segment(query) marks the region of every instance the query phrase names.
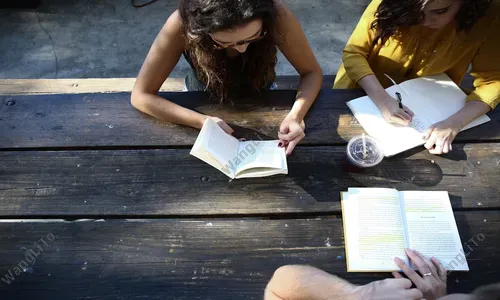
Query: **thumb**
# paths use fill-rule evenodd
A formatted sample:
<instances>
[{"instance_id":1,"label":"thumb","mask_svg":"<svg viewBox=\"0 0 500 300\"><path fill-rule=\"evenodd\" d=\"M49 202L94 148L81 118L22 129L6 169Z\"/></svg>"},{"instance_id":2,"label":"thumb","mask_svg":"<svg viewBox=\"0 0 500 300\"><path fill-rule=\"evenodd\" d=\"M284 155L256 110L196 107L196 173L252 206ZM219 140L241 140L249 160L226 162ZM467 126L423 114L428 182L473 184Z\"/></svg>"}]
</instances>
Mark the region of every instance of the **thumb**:
<instances>
[{"instance_id":1,"label":"thumb","mask_svg":"<svg viewBox=\"0 0 500 300\"><path fill-rule=\"evenodd\" d=\"M286 136L289 132L290 131L289 126L288 124L282 124L279 128L278 135L278 139L281 140L279 141L285 145L290 141L287 139L283 138L283 136Z\"/></svg>"},{"instance_id":2,"label":"thumb","mask_svg":"<svg viewBox=\"0 0 500 300\"><path fill-rule=\"evenodd\" d=\"M435 125L431 125L427 130L424 137L424 140L428 140L430 137L432 133L435 128Z\"/></svg>"},{"instance_id":3,"label":"thumb","mask_svg":"<svg viewBox=\"0 0 500 300\"><path fill-rule=\"evenodd\" d=\"M399 278L393 279L396 285L404 288L407 289L411 288L412 284L412 283L409 279L401 277L402 278Z\"/></svg>"},{"instance_id":4,"label":"thumb","mask_svg":"<svg viewBox=\"0 0 500 300\"><path fill-rule=\"evenodd\" d=\"M279 132L277 133L286 134L290 131L289 124L281 124L279 128Z\"/></svg>"},{"instance_id":5,"label":"thumb","mask_svg":"<svg viewBox=\"0 0 500 300\"><path fill-rule=\"evenodd\" d=\"M402 106L404 107L404 111L411 117L415 116L414 115L414 112L410 110L407 106Z\"/></svg>"},{"instance_id":6,"label":"thumb","mask_svg":"<svg viewBox=\"0 0 500 300\"><path fill-rule=\"evenodd\" d=\"M224 121L223 120L219 120L217 123L225 132L231 135L233 135L235 131Z\"/></svg>"},{"instance_id":7,"label":"thumb","mask_svg":"<svg viewBox=\"0 0 500 300\"><path fill-rule=\"evenodd\" d=\"M407 125L411 122L412 118L412 116L410 114L403 110L400 110L397 114L397 116L405 122L405 125Z\"/></svg>"}]
</instances>

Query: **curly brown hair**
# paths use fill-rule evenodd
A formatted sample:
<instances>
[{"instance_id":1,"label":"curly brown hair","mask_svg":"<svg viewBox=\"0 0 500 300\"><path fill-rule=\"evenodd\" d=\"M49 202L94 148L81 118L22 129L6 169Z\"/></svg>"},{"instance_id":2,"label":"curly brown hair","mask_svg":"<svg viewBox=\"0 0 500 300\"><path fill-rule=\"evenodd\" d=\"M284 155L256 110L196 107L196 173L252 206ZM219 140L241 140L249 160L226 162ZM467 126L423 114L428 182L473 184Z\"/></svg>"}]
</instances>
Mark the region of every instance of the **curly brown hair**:
<instances>
[{"instance_id":1,"label":"curly brown hair","mask_svg":"<svg viewBox=\"0 0 500 300\"><path fill-rule=\"evenodd\" d=\"M179 10L188 44L188 51L198 77L206 86L206 90L212 97L220 100L221 104L237 94L238 85L234 85L239 78L243 77L250 82L252 92L259 92L265 89L275 78L275 66L277 62L277 46L278 36L276 32L276 25L277 9L274 0L181 0ZM236 74L230 71L230 63L225 51L219 50L214 47L214 42L208 34L229 29L246 24L251 21L260 18L263 22L263 32L267 33L262 40L249 44L244 56L245 74Z\"/></svg>"},{"instance_id":2,"label":"curly brown hair","mask_svg":"<svg viewBox=\"0 0 500 300\"><path fill-rule=\"evenodd\" d=\"M371 29L376 31L377 35L373 42L373 46L380 42L384 44L390 37L399 35L406 28L419 24L421 19L422 11L429 0L382 0L375 13L375 19L371 24ZM491 4L492 0L462 0L462 5L456 17L457 30L462 31L469 31L475 25L478 20L486 14L488 9Z\"/></svg>"}]
</instances>

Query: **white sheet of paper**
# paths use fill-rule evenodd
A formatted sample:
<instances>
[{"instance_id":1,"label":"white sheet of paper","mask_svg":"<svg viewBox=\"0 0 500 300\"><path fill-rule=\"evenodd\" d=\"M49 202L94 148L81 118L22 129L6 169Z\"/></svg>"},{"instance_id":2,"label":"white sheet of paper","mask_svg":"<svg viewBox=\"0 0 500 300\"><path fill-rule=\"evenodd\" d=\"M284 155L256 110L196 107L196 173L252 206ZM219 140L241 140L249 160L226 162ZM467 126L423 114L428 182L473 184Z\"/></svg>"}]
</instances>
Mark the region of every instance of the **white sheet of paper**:
<instances>
[{"instance_id":1,"label":"white sheet of paper","mask_svg":"<svg viewBox=\"0 0 500 300\"><path fill-rule=\"evenodd\" d=\"M347 103L348 106L355 115L357 119L367 133L381 142L384 148L384 152L385 156L391 156L407 150L424 144L423 136L426 131L431 125L447 118L459 111L465 104L466 94L445 74L441 74L408 80L398 85L393 85L385 90L396 99L396 92L401 93L403 100L403 104L413 111L415 115L412 123L409 127L405 127L392 124L385 121L379 109L368 96L355 99ZM462 131L487 122L491 119L484 114L463 128Z\"/></svg>"}]
</instances>

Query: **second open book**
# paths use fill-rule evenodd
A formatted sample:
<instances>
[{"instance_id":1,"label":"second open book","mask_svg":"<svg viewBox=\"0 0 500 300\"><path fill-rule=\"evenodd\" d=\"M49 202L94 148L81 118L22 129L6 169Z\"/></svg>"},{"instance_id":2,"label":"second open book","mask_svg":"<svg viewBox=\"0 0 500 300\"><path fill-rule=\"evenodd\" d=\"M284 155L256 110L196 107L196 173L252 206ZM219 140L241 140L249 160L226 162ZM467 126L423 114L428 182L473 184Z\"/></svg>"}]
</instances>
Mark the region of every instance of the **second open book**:
<instances>
[{"instance_id":1,"label":"second open book","mask_svg":"<svg viewBox=\"0 0 500 300\"><path fill-rule=\"evenodd\" d=\"M465 104L466 94L445 74L435 75L408 80L399 85L395 84L385 90L394 98L397 91L402 95L403 103L415 114L409 127L398 126L385 121L379 109L368 96L362 97L346 102L358 121L369 135L379 140L383 147L385 156L391 156L407 150L424 144L423 136L428 128L435 123L445 120L463 108ZM462 131L489 121L487 116L483 115L464 127Z\"/></svg>"},{"instance_id":2,"label":"second open book","mask_svg":"<svg viewBox=\"0 0 500 300\"><path fill-rule=\"evenodd\" d=\"M287 174L288 172L285 148L278 147L279 140L264 141L264 140L241 141L225 132L216 122L209 118L207 118L190 152L190 154L198 158L216 168L231 178L264 177L279 174Z\"/></svg>"},{"instance_id":3,"label":"second open book","mask_svg":"<svg viewBox=\"0 0 500 300\"><path fill-rule=\"evenodd\" d=\"M462 271L469 271L447 191L409 191L399 192L393 189L375 188L349 188L348 192L342 193L342 211L346 252L347 272L379 272L400 271L393 259L397 256L415 269L414 265L410 264L404 250L406 248L417 250L427 257L433 256L439 260L447 270Z\"/></svg>"}]
</instances>

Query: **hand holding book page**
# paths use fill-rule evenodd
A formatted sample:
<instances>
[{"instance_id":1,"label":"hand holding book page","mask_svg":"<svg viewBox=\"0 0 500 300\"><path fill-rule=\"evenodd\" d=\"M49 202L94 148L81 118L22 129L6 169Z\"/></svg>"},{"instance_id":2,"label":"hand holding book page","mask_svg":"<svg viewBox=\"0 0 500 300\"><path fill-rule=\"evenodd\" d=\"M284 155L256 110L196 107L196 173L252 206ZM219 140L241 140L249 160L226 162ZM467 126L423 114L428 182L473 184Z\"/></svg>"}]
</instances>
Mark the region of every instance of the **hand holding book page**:
<instances>
[{"instance_id":1,"label":"hand holding book page","mask_svg":"<svg viewBox=\"0 0 500 300\"><path fill-rule=\"evenodd\" d=\"M424 144L424 135L427 129L432 125L448 118L459 111L465 104L466 94L445 74L418 78L406 81L399 85L395 84L385 90L392 96L401 93L404 103L414 114L411 124L407 127L393 124L385 121L380 111L373 101L367 95L347 102L348 106L368 134L377 139L383 144L385 157L391 156ZM489 121L487 116L483 115L464 127L462 131Z\"/></svg>"},{"instance_id":2,"label":"hand holding book page","mask_svg":"<svg viewBox=\"0 0 500 300\"><path fill-rule=\"evenodd\" d=\"M426 192L411 191L399 192L393 189L371 188L350 188L348 192L342 193L342 209L348 271L390 271L399 270L392 258L397 257L402 259L405 263L409 264L404 248L414 249L426 256L434 256L449 270L466 271L468 267L463 250L447 192Z\"/></svg>"},{"instance_id":3,"label":"hand holding book page","mask_svg":"<svg viewBox=\"0 0 500 300\"><path fill-rule=\"evenodd\" d=\"M278 147L279 140L267 141L241 141L225 132L211 119L207 119L204 124L192 149L190 154L200 159L213 166L224 173L231 178L259 177L280 174L287 174L287 165L285 152L284 148Z\"/></svg>"}]
</instances>

